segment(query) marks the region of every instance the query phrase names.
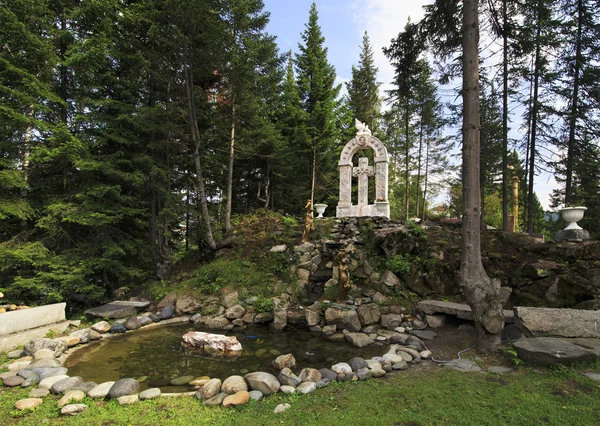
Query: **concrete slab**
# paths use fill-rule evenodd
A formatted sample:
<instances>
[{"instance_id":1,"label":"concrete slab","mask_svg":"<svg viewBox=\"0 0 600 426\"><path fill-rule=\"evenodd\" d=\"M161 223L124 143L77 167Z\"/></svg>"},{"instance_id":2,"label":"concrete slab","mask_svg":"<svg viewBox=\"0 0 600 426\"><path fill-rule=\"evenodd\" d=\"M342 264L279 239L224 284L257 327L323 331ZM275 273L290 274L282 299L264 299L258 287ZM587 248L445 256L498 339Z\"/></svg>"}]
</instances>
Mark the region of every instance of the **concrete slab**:
<instances>
[{"instance_id":1,"label":"concrete slab","mask_svg":"<svg viewBox=\"0 0 600 426\"><path fill-rule=\"evenodd\" d=\"M46 337L47 333L51 331L57 334L64 333L71 324L69 320L58 323L44 326L29 330L11 334L10 335L0 336L0 352L6 352L25 345L34 339L39 338Z\"/></svg>"},{"instance_id":2,"label":"concrete slab","mask_svg":"<svg viewBox=\"0 0 600 426\"><path fill-rule=\"evenodd\" d=\"M12 311L0 314L0 336L3 336L60 322L66 320L65 311L66 303L58 303L56 304L46 305L32 308Z\"/></svg>"},{"instance_id":3,"label":"concrete slab","mask_svg":"<svg viewBox=\"0 0 600 426\"><path fill-rule=\"evenodd\" d=\"M150 302L117 301L113 301L104 305L86 310L84 314L88 316L100 318L117 319L126 318L135 315L140 311L149 306Z\"/></svg>"},{"instance_id":4,"label":"concrete slab","mask_svg":"<svg viewBox=\"0 0 600 426\"><path fill-rule=\"evenodd\" d=\"M418 307L422 309L425 314L430 315L441 313L455 316L462 319L469 320L473 320L472 312L470 306L467 304L434 300L425 300L418 303ZM510 310L504 310L505 323L514 323L514 313Z\"/></svg>"}]
</instances>

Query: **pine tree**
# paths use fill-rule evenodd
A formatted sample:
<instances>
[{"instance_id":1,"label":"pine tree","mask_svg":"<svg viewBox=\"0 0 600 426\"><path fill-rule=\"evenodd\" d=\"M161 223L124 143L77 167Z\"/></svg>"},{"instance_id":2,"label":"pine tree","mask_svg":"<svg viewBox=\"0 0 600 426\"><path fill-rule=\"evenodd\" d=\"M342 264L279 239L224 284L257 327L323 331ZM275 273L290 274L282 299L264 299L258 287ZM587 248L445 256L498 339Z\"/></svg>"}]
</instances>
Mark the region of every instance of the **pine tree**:
<instances>
[{"instance_id":1,"label":"pine tree","mask_svg":"<svg viewBox=\"0 0 600 426\"><path fill-rule=\"evenodd\" d=\"M600 137L600 127L594 117L600 112L600 85L597 80L600 75L600 67L596 60L600 54L600 11L597 2L586 0L562 0L558 4L560 27L560 39L561 45L560 54L555 64L557 77L554 90L566 103L560 114L564 121L565 137L558 140L559 149L566 152L561 164L556 164L558 178L564 181L564 204L568 205L573 202L575 164L586 148L582 146L584 141Z\"/></svg>"},{"instance_id":2,"label":"pine tree","mask_svg":"<svg viewBox=\"0 0 600 426\"><path fill-rule=\"evenodd\" d=\"M411 136L411 125L418 107L418 103L416 91L421 73L426 72L427 63L423 56L426 50L424 40L419 33L419 26L409 21L406 25L404 31L399 34L397 38L392 40L390 47L384 48L384 52L395 68L394 85L397 87L389 92L389 101L396 103L402 114L404 139L404 170L405 192L404 199L405 205L403 217L407 221L409 217L410 181L411 164L410 159L410 152L415 143Z\"/></svg>"}]
</instances>

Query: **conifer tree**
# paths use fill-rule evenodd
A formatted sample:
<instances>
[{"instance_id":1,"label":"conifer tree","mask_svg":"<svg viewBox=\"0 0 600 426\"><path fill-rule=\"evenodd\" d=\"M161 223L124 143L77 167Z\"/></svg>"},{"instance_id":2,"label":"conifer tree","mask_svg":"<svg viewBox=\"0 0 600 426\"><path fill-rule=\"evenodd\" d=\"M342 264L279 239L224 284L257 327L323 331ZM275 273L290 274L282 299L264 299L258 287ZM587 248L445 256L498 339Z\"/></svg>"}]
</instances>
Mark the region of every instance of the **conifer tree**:
<instances>
[{"instance_id":1,"label":"conifer tree","mask_svg":"<svg viewBox=\"0 0 600 426\"><path fill-rule=\"evenodd\" d=\"M302 42L299 46L300 53L296 54L296 74L301 104L306 114L303 125L306 138L306 145L310 147L311 157L311 163L310 198L314 205L315 195L319 197L324 196L325 190L333 190L324 186L327 175L335 172L335 152L336 130L334 124L334 115L335 101L341 88L334 85L336 75L334 67L327 60L327 49L324 45L325 41L318 23L318 15L316 3L312 2L308 22L301 36Z\"/></svg>"},{"instance_id":2,"label":"conifer tree","mask_svg":"<svg viewBox=\"0 0 600 426\"><path fill-rule=\"evenodd\" d=\"M365 30L362 41L360 56L358 67L352 66L352 77L350 81L346 83L350 106L353 116L351 124L356 117L367 125L375 135L378 130L378 122L381 112L381 100L379 96L379 89L380 83L377 82L377 77L378 69L374 66L373 50L367 33Z\"/></svg>"}]
</instances>

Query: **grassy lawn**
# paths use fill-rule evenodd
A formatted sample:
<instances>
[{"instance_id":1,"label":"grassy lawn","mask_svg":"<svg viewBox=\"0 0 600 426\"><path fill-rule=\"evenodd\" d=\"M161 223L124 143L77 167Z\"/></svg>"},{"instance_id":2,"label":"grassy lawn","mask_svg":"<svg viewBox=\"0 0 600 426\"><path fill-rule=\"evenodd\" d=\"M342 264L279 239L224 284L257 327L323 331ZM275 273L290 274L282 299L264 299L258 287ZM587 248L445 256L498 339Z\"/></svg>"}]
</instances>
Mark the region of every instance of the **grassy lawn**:
<instances>
[{"instance_id":1,"label":"grassy lawn","mask_svg":"<svg viewBox=\"0 0 600 426\"><path fill-rule=\"evenodd\" d=\"M206 408L196 398L161 398L151 401L143 401L131 406L121 407L114 401L83 400L89 407L86 412L76 417L61 417L56 406L57 397L46 397L42 405L32 412L19 412L13 408L17 399L26 397L29 390L0 388L0 424L7 425L71 424L76 425L226 425L389 425L421 426L446 424L451 425L600 425L600 383L579 375L576 370L564 368L542 372L527 368L503 375L457 372L444 367L413 367L407 372L389 374L386 378L354 383L336 383L305 396L279 394L235 409ZM273 410L277 404L288 402L292 407L284 413L274 415Z\"/></svg>"}]
</instances>

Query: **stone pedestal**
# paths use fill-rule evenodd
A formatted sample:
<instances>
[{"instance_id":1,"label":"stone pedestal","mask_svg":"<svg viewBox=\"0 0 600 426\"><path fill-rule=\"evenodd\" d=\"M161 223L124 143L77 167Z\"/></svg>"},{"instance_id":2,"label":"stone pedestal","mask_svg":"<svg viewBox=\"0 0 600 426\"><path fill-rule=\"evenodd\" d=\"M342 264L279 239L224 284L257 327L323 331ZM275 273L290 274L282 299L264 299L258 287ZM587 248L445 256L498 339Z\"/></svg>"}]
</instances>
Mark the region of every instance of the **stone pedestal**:
<instances>
[{"instance_id":1,"label":"stone pedestal","mask_svg":"<svg viewBox=\"0 0 600 426\"><path fill-rule=\"evenodd\" d=\"M582 242L591 238L589 232L583 229L565 229L557 232L554 237L554 240L558 242L562 241L575 242Z\"/></svg>"}]
</instances>

